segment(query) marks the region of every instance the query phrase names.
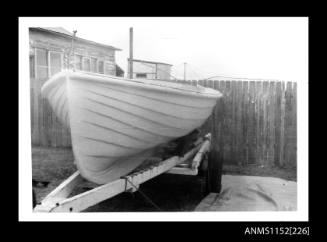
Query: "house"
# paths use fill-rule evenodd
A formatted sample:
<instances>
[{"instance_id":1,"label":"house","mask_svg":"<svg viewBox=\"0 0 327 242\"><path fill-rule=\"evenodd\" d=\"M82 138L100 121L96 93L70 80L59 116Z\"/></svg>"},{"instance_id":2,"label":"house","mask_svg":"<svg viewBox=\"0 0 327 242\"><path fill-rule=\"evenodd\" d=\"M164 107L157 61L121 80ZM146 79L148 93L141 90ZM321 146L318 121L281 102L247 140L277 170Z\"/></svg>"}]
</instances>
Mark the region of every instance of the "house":
<instances>
[{"instance_id":1,"label":"house","mask_svg":"<svg viewBox=\"0 0 327 242\"><path fill-rule=\"evenodd\" d=\"M171 78L171 66L173 65L165 63L149 61L136 59L132 59L133 67L133 78L153 79L168 80ZM130 66L130 59L128 59L128 63Z\"/></svg>"},{"instance_id":2,"label":"house","mask_svg":"<svg viewBox=\"0 0 327 242\"><path fill-rule=\"evenodd\" d=\"M30 78L46 79L63 69L68 68L69 62L69 56L71 56L70 60L73 62L75 69L80 70L97 73L122 76L123 72L121 68L116 65L115 58L115 52L120 50L120 49L107 45L84 39L77 37L74 38L74 49L72 52L72 42L73 34L66 30L60 27L50 28L37 28L29 28L30 56Z\"/></svg>"}]
</instances>

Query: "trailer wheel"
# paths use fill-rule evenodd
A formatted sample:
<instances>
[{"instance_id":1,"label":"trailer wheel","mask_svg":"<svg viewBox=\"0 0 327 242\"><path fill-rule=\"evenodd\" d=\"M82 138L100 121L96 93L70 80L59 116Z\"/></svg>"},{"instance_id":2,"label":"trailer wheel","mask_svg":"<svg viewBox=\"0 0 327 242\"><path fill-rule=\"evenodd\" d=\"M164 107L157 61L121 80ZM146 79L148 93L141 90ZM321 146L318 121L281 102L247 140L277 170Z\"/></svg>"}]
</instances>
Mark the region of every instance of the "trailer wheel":
<instances>
[{"instance_id":1,"label":"trailer wheel","mask_svg":"<svg viewBox=\"0 0 327 242\"><path fill-rule=\"evenodd\" d=\"M33 209L35 207L37 203L36 199L36 195L34 189L32 189L33 195Z\"/></svg>"},{"instance_id":2,"label":"trailer wheel","mask_svg":"<svg viewBox=\"0 0 327 242\"><path fill-rule=\"evenodd\" d=\"M208 192L220 193L221 189L222 166L222 160L220 156L220 153L216 150L212 149L209 154L208 159L208 177L207 182Z\"/></svg>"},{"instance_id":3,"label":"trailer wheel","mask_svg":"<svg viewBox=\"0 0 327 242\"><path fill-rule=\"evenodd\" d=\"M210 193L209 182L208 165L208 156L207 154L203 157L203 161L200 163L199 172L199 177L201 177L201 196L204 197Z\"/></svg>"}]
</instances>

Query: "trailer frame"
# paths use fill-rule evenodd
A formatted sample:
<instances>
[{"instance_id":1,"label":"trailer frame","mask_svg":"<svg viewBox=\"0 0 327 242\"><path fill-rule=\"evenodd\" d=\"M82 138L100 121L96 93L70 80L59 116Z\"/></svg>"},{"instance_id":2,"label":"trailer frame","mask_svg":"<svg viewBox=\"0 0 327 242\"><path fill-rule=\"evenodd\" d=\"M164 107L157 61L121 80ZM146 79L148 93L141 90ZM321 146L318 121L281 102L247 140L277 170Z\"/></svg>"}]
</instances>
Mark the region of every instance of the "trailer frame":
<instances>
[{"instance_id":1,"label":"trailer frame","mask_svg":"<svg viewBox=\"0 0 327 242\"><path fill-rule=\"evenodd\" d=\"M190 150L182 157L174 156L159 162L157 164L148 166L141 170L137 170L121 178L103 185L97 185L92 189L70 197L69 196L77 185L82 183L85 181L78 171L74 173L51 192L39 203L35 207L33 211L36 212L79 212L84 210L105 200L124 192L136 192L141 184L161 174L165 173L196 176L199 172L198 171L202 160L206 159L211 147L211 135L209 132L207 135L198 139L194 143L194 147ZM191 162L189 167L184 166L186 162Z\"/></svg>"}]
</instances>

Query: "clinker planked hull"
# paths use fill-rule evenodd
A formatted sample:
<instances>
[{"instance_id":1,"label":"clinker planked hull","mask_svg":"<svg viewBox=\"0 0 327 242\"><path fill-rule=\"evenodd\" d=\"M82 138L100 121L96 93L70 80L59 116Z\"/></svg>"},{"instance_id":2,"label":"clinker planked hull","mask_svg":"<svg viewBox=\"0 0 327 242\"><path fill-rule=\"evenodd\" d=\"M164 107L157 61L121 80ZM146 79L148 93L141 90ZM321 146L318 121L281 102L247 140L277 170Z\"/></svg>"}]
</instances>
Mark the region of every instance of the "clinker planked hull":
<instances>
[{"instance_id":1,"label":"clinker planked hull","mask_svg":"<svg viewBox=\"0 0 327 242\"><path fill-rule=\"evenodd\" d=\"M72 145L76 164L82 176L91 181L100 184L109 182L129 173L142 163L147 157L151 156L154 148L161 144L185 135L203 124L211 114L217 100L222 95L217 91L206 88L167 82L146 80L132 80L96 74L68 71L63 71L50 79L42 88L42 93L48 100L54 111L61 121L71 129Z\"/></svg>"}]
</instances>

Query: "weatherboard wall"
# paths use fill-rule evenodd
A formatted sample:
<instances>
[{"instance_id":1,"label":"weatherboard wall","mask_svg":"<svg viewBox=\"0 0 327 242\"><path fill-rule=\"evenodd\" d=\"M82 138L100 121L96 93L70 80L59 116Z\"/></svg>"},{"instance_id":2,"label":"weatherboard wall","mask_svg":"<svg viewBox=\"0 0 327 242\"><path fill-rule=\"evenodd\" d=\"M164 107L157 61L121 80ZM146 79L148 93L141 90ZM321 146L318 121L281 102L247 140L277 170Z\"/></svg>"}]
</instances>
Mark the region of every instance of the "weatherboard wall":
<instances>
[{"instance_id":1,"label":"weatherboard wall","mask_svg":"<svg viewBox=\"0 0 327 242\"><path fill-rule=\"evenodd\" d=\"M44 31L34 29L29 31L30 55L34 55L34 50L35 48L62 53L64 61L63 69L68 67L68 57L71 53L72 48L72 39L55 34ZM115 49L106 48L102 46L94 44L89 44L75 39L74 44L74 54L80 55L89 58L93 57L100 61L104 61L104 74L116 75L115 54Z\"/></svg>"}]
</instances>

